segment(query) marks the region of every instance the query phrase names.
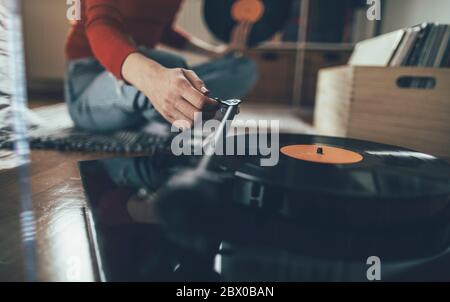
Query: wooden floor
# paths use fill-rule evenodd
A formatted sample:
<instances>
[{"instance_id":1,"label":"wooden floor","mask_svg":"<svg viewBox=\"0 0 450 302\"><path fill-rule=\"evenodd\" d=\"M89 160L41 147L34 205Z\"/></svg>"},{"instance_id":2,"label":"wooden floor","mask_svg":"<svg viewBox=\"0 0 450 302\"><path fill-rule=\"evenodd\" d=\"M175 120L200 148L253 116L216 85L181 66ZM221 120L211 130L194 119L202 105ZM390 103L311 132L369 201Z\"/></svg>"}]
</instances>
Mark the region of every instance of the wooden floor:
<instances>
[{"instance_id":1,"label":"wooden floor","mask_svg":"<svg viewBox=\"0 0 450 302\"><path fill-rule=\"evenodd\" d=\"M104 154L61 153L52 151L33 151L31 155L31 163L28 178L31 185L31 199L33 204L37 227L36 239L37 247L38 278L42 281L66 281L73 261L82 264L81 271L81 281L91 281L93 277L90 265L90 257L83 212L85 201L77 165L78 161L109 156ZM24 259L21 251L20 210L20 204L21 192L18 181L20 177L18 169L11 169L0 172L0 181L2 190L0 208L0 281L19 281L24 280L23 269Z\"/></svg>"},{"instance_id":2,"label":"wooden floor","mask_svg":"<svg viewBox=\"0 0 450 302\"><path fill-rule=\"evenodd\" d=\"M95 279L91 267L91 256L86 233L84 208L86 204L79 173L77 166L78 161L109 157L115 156L110 154L64 153L53 151L32 151L29 175L24 177L31 183L31 197L37 225L36 239L37 249L37 276L39 281L90 281ZM1 190L0 199L0 281L25 281L24 270L25 259L22 252L22 243L20 223L20 210L21 191L19 181L21 177L14 153L0 150L0 186ZM286 127L301 132L309 128L288 108L255 108L251 107L243 111L243 116L250 118L256 115L262 118L271 118L283 119ZM72 280L73 275L71 271L76 264L80 264L80 280ZM34 107L41 107L36 102Z\"/></svg>"}]
</instances>

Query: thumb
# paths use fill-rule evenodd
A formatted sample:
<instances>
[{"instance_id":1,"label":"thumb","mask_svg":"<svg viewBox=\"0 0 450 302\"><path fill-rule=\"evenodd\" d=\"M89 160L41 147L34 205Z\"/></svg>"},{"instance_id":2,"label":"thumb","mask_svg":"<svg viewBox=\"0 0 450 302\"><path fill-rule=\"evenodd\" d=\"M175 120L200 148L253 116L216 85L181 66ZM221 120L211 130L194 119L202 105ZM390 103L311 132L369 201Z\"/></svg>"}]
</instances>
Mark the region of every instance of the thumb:
<instances>
[{"instance_id":1,"label":"thumb","mask_svg":"<svg viewBox=\"0 0 450 302\"><path fill-rule=\"evenodd\" d=\"M190 70L183 70L183 72L185 76L194 88L196 89L205 95L209 95L209 91L206 87L204 83L197 75L194 71Z\"/></svg>"}]
</instances>

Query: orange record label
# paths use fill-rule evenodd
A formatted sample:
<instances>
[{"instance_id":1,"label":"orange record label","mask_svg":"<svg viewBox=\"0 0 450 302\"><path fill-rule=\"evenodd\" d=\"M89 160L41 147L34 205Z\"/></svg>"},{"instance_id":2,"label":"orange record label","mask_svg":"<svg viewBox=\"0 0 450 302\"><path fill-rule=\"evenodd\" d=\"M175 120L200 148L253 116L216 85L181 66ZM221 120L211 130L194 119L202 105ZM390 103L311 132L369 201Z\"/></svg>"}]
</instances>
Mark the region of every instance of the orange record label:
<instances>
[{"instance_id":1,"label":"orange record label","mask_svg":"<svg viewBox=\"0 0 450 302\"><path fill-rule=\"evenodd\" d=\"M264 13L264 4L259 0L239 0L234 3L231 11L233 19L238 22L248 22L255 23L259 21L262 17Z\"/></svg>"},{"instance_id":2,"label":"orange record label","mask_svg":"<svg viewBox=\"0 0 450 302\"><path fill-rule=\"evenodd\" d=\"M315 145L292 145L281 148L281 153L292 158L305 161L318 163L331 164L352 164L360 162L363 160L363 156L361 154L345 149L327 146Z\"/></svg>"}]
</instances>

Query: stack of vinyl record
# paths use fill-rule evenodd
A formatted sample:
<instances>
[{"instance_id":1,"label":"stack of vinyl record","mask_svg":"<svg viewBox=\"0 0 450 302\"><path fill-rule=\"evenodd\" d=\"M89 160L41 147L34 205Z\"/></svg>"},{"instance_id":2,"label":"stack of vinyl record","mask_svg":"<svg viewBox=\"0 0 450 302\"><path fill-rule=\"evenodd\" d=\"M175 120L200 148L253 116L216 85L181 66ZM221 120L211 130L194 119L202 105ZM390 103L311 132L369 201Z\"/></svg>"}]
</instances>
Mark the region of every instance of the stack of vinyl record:
<instances>
[{"instance_id":1,"label":"stack of vinyl record","mask_svg":"<svg viewBox=\"0 0 450 302\"><path fill-rule=\"evenodd\" d=\"M354 66L385 66L398 67L402 66L443 68L450 67L450 25L431 23L426 23L409 28L402 29L360 42L356 46L355 50L349 63Z\"/></svg>"},{"instance_id":2,"label":"stack of vinyl record","mask_svg":"<svg viewBox=\"0 0 450 302\"><path fill-rule=\"evenodd\" d=\"M450 25L445 25L429 23L424 23L424 24L405 30L403 38L401 43L396 51L395 55L392 59L390 66L407 66L426 67L441 68L450 67ZM415 88L430 88L433 86L433 82L428 80L416 80L406 84L407 86Z\"/></svg>"},{"instance_id":3,"label":"stack of vinyl record","mask_svg":"<svg viewBox=\"0 0 450 302\"><path fill-rule=\"evenodd\" d=\"M408 66L429 67L433 67L437 68L442 67L450 67L450 25L446 25L433 23L426 23L404 30L404 36L401 43L398 48L395 55L392 60L391 66Z\"/></svg>"}]
</instances>

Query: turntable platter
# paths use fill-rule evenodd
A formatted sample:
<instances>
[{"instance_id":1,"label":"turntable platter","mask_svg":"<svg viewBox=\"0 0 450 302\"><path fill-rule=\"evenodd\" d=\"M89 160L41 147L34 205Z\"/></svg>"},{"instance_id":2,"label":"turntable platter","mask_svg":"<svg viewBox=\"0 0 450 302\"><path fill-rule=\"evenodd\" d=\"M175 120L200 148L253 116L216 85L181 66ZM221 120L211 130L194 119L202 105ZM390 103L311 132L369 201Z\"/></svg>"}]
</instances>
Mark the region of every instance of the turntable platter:
<instances>
[{"instance_id":1,"label":"turntable platter","mask_svg":"<svg viewBox=\"0 0 450 302\"><path fill-rule=\"evenodd\" d=\"M271 167L262 167L260 163L263 156L224 156L219 159L222 165L233 171L236 177L238 201L247 205L257 204L260 208L271 208L284 216L293 217L297 220L309 223L324 221L328 224L348 224L361 226L374 225L381 227L407 221L416 221L426 219L447 219L440 216L448 215L450 200L450 169L447 163L429 155L394 146L359 140L318 136L298 135L280 135L280 151L279 163ZM324 154L331 151L336 152L333 158L338 164L327 161L311 160L311 150L319 150ZM249 146L246 155L256 151L257 146ZM293 155L285 150L291 150L293 145L297 151L304 151ZM274 204L273 199L279 202Z\"/></svg>"}]
</instances>

